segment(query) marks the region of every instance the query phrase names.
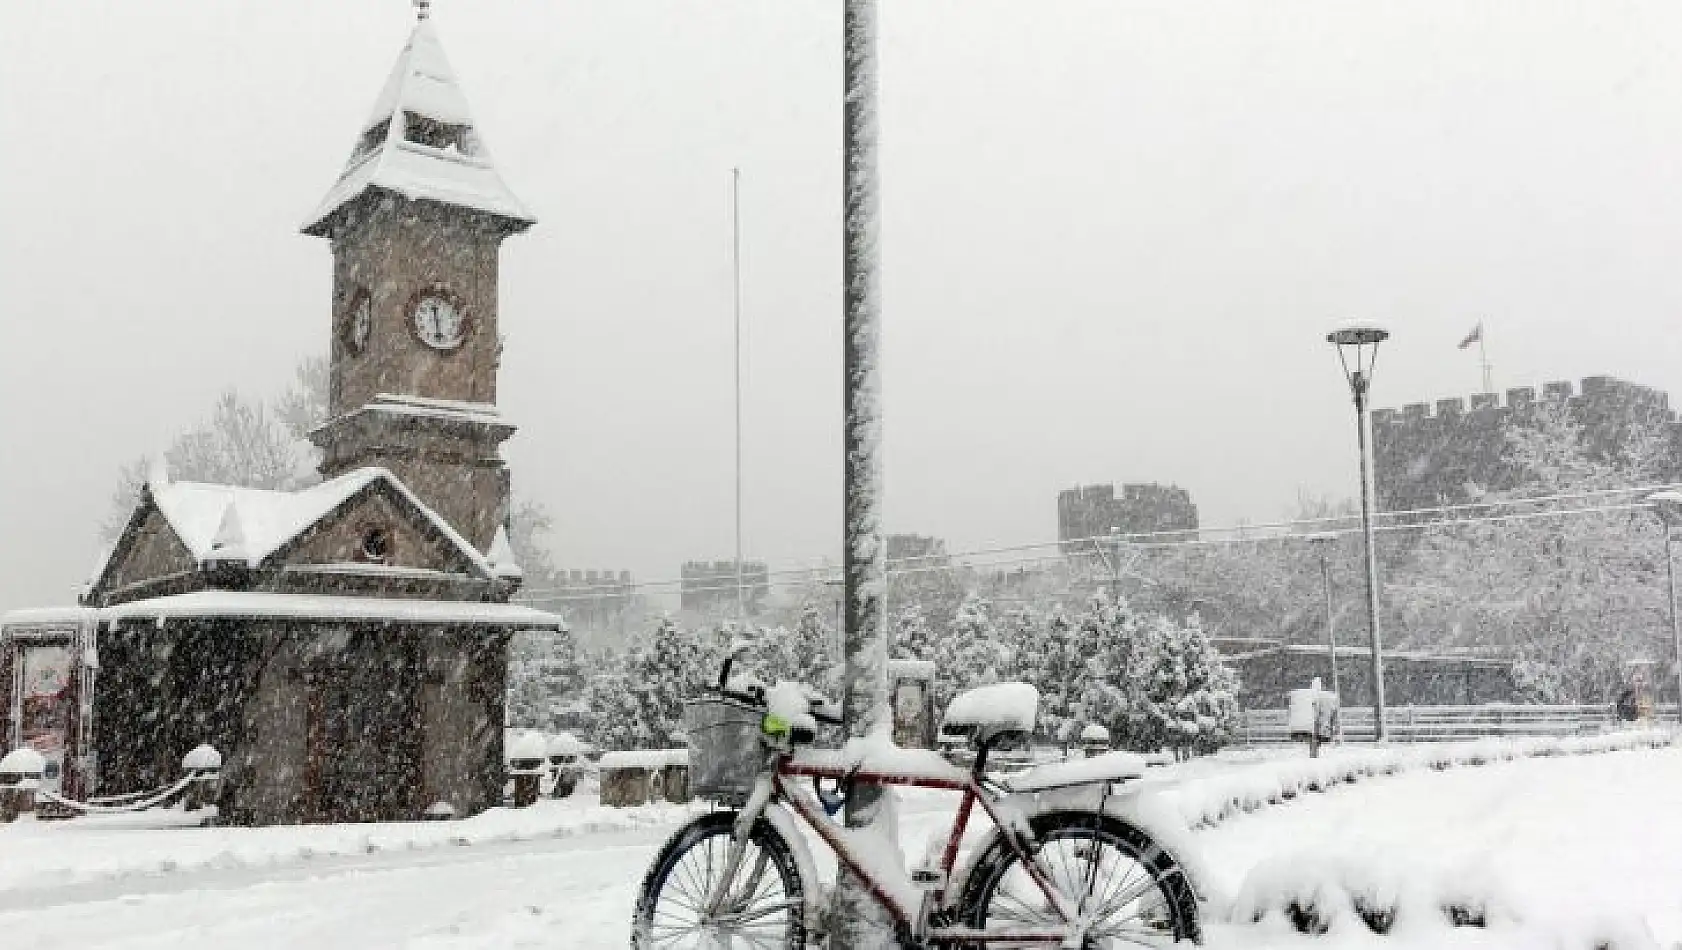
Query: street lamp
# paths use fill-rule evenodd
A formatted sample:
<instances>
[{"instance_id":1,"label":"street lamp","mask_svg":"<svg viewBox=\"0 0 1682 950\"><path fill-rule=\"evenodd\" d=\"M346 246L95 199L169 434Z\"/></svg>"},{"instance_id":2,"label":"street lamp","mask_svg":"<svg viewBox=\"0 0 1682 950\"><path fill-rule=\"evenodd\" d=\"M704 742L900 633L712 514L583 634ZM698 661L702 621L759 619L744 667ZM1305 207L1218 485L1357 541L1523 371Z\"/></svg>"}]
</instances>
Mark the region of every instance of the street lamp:
<instances>
[{"instance_id":1,"label":"street lamp","mask_svg":"<svg viewBox=\"0 0 1682 950\"><path fill-rule=\"evenodd\" d=\"M1335 628L1334 603L1331 582L1329 554L1331 547L1338 541L1338 536L1334 531L1309 535L1309 540L1318 553L1323 581L1326 612L1326 632L1330 673L1330 685L1332 694L1338 697L1341 705Z\"/></svg>"},{"instance_id":2,"label":"street lamp","mask_svg":"<svg viewBox=\"0 0 1682 950\"><path fill-rule=\"evenodd\" d=\"M1371 671L1376 740L1382 742L1387 738L1383 679L1382 644L1379 614L1379 594L1373 522L1374 491L1372 466L1369 459L1370 443L1370 418L1368 397L1379 344L1389 337L1389 332L1376 324L1355 321L1344 324L1328 334L1327 341L1335 347L1352 393L1357 415L1361 486L1361 507L1366 575L1371 655Z\"/></svg>"},{"instance_id":3,"label":"street lamp","mask_svg":"<svg viewBox=\"0 0 1682 950\"><path fill-rule=\"evenodd\" d=\"M1677 586L1673 548L1674 529L1682 526L1682 493L1675 491L1664 491L1648 496L1647 500L1663 523L1665 534L1665 549L1670 602L1669 611L1675 648L1679 696L1678 714L1682 718L1682 622L1678 616Z\"/></svg>"}]
</instances>

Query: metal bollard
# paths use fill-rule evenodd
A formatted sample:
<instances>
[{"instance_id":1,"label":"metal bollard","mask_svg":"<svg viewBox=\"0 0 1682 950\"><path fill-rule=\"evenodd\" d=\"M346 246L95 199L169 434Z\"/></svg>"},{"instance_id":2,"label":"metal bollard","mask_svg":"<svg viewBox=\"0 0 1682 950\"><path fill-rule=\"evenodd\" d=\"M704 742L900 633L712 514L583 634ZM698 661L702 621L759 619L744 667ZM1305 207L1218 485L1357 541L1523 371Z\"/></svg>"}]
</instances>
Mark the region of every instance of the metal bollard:
<instances>
[{"instance_id":1,"label":"metal bollard","mask_svg":"<svg viewBox=\"0 0 1682 950\"><path fill-rule=\"evenodd\" d=\"M1080 744L1084 754L1088 758L1103 754L1110 751L1111 737L1107 728L1095 722L1084 727L1079 736Z\"/></svg>"},{"instance_id":2,"label":"metal bollard","mask_svg":"<svg viewBox=\"0 0 1682 950\"><path fill-rule=\"evenodd\" d=\"M547 748L547 741L541 733L526 733L510 744L507 751L509 765L508 774L513 780L513 805L517 808L529 807L535 804L541 794L541 780L544 773Z\"/></svg>"},{"instance_id":3,"label":"metal bollard","mask_svg":"<svg viewBox=\"0 0 1682 950\"><path fill-rule=\"evenodd\" d=\"M14 750L0 759L0 823L10 823L23 815L34 812L36 793L44 776L46 764L44 757L34 749L25 747Z\"/></svg>"},{"instance_id":4,"label":"metal bollard","mask_svg":"<svg viewBox=\"0 0 1682 950\"><path fill-rule=\"evenodd\" d=\"M184 797L184 808L188 811L195 811L216 804L219 797L222 761L221 753L209 744L201 744L190 751L183 757L182 768L189 781Z\"/></svg>"}]
</instances>

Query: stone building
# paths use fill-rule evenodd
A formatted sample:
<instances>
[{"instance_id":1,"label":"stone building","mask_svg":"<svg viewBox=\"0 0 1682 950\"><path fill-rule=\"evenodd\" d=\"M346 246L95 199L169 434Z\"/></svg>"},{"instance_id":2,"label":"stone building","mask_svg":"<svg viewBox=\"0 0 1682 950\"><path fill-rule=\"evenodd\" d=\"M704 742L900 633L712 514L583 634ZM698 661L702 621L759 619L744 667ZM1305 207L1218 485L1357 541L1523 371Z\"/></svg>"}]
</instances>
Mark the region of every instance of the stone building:
<instances>
[{"instance_id":1,"label":"stone building","mask_svg":"<svg viewBox=\"0 0 1682 950\"><path fill-rule=\"evenodd\" d=\"M1188 491L1176 486L1148 483L1144 484L1124 484L1120 498L1111 484L1080 486L1060 492L1058 499L1058 535L1063 552L1070 553L1089 548L1080 541L1109 535L1114 528L1127 535L1173 532L1195 533L1199 525L1197 509Z\"/></svg>"},{"instance_id":2,"label":"stone building","mask_svg":"<svg viewBox=\"0 0 1682 950\"><path fill-rule=\"evenodd\" d=\"M330 416L311 435L323 452L321 484L292 493L170 481L156 474L84 598L97 643L91 707L98 785L110 791L142 790L176 778L182 753L205 741L225 755L220 817L233 823L407 819L442 811L468 815L500 802L508 642L515 631L559 627L554 616L507 603L522 579L508 544L509 476L498 447L515 432L494 405L499 356L498 247L535 221L501 181L424 10L360 134L344 172L302 229L332 244Z\"/></svg>"},{"instance_id":3,"label":"stone building","mask_svg":"<svg viewBox=\"0 0 1682 950\"><path fill-rule=\"evenodd\" d=\"M1540 398L1532 387L1509 389L1504 397L1491 393L1407 405L1397 409L1376 409L1372 416L1377 500L1381 510L1405 510L1471 501L1470 487L1498 491L1516 488L1519 474L1506 459L1503 427L1510 421L1522 422L1536 411ZM1671 430L1671 466L1664 476L1671 480L1682 479L1682 441L1678 441L1675 416L1663 391L1607 376L1583 378L1580 388L1565 380L1544 385L1540 401L1561 401L1583 430L1591 451L1602 457L1614 457L1623 448L1632 426L1659 423Z\"/></svg>"}]
</instances>

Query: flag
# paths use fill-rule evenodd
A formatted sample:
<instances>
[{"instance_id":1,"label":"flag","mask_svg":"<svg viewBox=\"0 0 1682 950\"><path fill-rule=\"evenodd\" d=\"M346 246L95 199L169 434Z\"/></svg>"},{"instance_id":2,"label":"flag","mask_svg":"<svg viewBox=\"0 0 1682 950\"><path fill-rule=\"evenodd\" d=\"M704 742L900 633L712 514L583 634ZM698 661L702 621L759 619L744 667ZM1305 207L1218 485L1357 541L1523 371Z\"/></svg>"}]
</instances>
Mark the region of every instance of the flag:
<instances>
[{"instance_id":1,"label":"flag","mask_svg":"<svg viewBox=\"0 0 1682 950\"><path fill-rule=\"evenodd\" d=\"M1480 343L1483 339L1483 335L1484 329L1481 320L1470 333L1459 343L1457 348L1463 350L1475 343Z\"/></svg>"}]
</instances>

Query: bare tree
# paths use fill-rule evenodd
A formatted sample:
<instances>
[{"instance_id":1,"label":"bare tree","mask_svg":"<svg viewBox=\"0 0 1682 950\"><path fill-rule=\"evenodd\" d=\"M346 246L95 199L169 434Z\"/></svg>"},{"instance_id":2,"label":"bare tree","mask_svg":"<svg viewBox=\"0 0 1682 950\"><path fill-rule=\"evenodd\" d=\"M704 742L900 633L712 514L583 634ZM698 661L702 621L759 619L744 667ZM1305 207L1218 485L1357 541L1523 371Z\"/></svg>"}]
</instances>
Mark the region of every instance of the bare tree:
<instances>
[{"instance_id":1,"label":"bare tree","mask_svg":"<svg viewBox=\"0 0 1682 950\"><path fill-rule=\"evenodd\" d=\"M294 381L286 391L272 401L253 401L231 389L219 397L210 417L176 438L163 453L164 464L172 479L280 490L302 488L320 479L314 470L319 453L306 437L309 430L325 417L327 401L327 363L319 358L309 358L298 366ZM114 542L128 522L153 467L151 458L142 456L121 467L109 512L100 529L104 542Z\"/></svg>"}]
</instances>

